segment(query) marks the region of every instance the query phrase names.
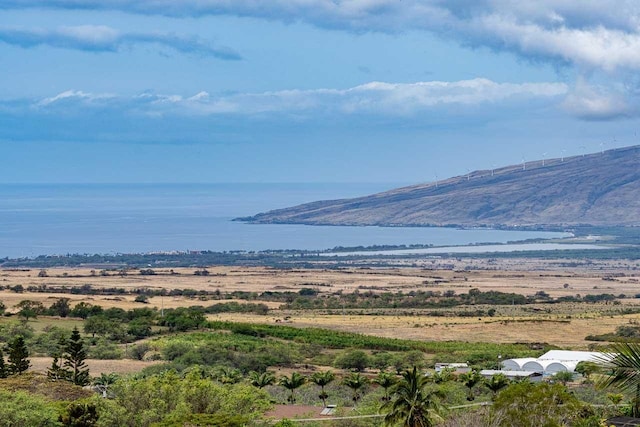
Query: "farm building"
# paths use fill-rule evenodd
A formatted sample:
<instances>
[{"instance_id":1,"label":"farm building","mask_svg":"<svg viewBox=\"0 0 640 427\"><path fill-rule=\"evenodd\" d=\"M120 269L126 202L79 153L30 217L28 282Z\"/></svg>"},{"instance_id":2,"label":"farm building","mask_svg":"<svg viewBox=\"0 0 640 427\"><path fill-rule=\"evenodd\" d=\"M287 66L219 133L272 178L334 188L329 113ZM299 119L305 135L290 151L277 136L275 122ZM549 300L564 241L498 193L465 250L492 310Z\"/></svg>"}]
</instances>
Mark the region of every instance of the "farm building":
<instances>
[{"instance_id":1,"label":"farm building","mask_svg":"<svg viewBox=\"0 0 640 427\"><path fill-rule=\"evenodd\" d=\"M597 352L576 351L552 350L537 358L530 358L508 359L502 362L503 370L537 372L546 375L553 375L558 372L574 372L578 363L585 361L596 362L605 358L608 354Z\"/></svg>"}]
</instances>

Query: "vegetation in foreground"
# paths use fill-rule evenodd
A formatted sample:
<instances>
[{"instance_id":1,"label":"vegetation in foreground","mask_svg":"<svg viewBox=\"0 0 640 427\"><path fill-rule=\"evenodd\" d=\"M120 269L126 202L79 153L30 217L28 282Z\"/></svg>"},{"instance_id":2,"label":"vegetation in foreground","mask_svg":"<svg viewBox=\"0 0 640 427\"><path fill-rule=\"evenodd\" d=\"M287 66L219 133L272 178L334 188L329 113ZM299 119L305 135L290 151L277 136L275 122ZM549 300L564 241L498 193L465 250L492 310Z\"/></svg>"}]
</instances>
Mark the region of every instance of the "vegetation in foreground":
<instances>
[{"instance_id":1,"label":"vegetation in foreground","mask_svg":"<svg viewBox=\"0 0 640 427\"><path fill-rule=\"evenodd\" d=\"M559 374L548 384L511 383L501 375L483 379L477 369L496 368L499 358L536 356L548 349L541 345L419 341L386 338L315 328L299 328L284 324L258 324L207 320L207 313L225 311L264 310L248 298L247 305L234 302L161 310L143 306L136 309L104 308L84 302L72 306L67 298L56 299L48 306L27 299L18 304L18 312L0 322L0 393L7 403L0 412L0 425L87 426L167 426L208 425L219 426L266 425L265 412L277 405L337 405L337 414L370 417L324 421L322 425L376 426L454 425L463 426L551 425L596 426L610 414L639 413L637 390L627 386L627 368L608 365L599 373L588 367L580 366L581 377ZM377 300L385 305L443 303L515 303L515 295L499 293L472 291L459 295L396 294L381 298L371 293L347 296L337 304L349 300L357 306ZM92 376L86 363L89 358L124 358L155 361L159 363L129 377L106 373ZM307 305L318 299L312 289L304 288L298 293L274 293L269 296L288 304ZM475 370L459 375L450 371L434 374L428 370L434 361L447 362L469 361ZM52 361L46 376L28 372L33 355L50 356ZM43 316L58 316L46 319L47 327L32 328ZM491 408L466 405L491 402ZM533 299L548 299L546 295L536 294ZM640 354L630 343L630 354ZM631 324L621 333L630 334ZM547 408L542 418L539 408Z\"/></svg>"}]
</instances>

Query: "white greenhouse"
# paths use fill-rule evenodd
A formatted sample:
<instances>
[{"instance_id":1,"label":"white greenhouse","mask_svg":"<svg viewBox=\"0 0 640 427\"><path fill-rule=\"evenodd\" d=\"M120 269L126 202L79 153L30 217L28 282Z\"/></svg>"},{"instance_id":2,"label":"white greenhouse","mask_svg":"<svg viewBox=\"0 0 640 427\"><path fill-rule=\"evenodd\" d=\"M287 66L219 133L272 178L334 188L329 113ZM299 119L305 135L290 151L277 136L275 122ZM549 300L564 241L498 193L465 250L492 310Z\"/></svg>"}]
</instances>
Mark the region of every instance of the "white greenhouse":
<instances>
[{"instance_id":1,"label":"white greenhouse","mask_svg":"<svg viewBox=\"0 0 640 427\"><path fill-rule=\"evenodd\" d=\"M564 371L573 373L578 363L585 361L596 362L606 357L606 353L579 351L552 350L537 358L529 358L509 359L502 361L502 368L505 370L534 372L541 373L545 375L552 375Z\"/></svg>"}]
</instances>

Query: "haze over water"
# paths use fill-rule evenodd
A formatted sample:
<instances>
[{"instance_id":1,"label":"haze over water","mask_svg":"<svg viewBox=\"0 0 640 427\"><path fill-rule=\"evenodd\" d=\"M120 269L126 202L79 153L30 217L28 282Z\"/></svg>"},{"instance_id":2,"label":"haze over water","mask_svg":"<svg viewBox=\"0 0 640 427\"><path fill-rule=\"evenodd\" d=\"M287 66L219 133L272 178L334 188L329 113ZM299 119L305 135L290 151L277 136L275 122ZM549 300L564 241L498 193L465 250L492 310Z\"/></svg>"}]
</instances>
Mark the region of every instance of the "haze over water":
<instances>
[{"instance_id":1,"label":"haze over water","mask_svg":"<svg viewBox=\"0 0 640 427\"><path fill-rule=\"evenodd\" d=\"M400 184L333 184L164 184L106 185L100 184L70 185L0 185L0 257L30 257L47 254L88 253L124 253L179 250L203 250L224 251L237 250L298 249L319 250L342 246L400 245L408 244L459 245L492 242L500 243L539 237L560 237L561 233L438 228L339 227L292 225L261 225L232 222L233 218L312 201L360 196L393 188Z\"/></svg>"}]
</instances>

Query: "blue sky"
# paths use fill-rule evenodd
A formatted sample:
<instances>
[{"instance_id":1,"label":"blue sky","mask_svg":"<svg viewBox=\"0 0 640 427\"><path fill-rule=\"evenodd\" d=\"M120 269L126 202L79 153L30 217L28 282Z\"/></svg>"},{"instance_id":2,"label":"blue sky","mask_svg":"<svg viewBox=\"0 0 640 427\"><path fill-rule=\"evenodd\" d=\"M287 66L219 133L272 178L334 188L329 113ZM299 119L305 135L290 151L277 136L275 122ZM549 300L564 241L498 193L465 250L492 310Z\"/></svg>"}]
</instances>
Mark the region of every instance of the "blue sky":
<instances>
[{"instance_id":1,"label":"blue sky","mask_svg":"<svg viewBox=\"0 0 640 427\"><path fill-rule=\"evenodd\" d=\"M640 49L640 4L630 1L413 0L3 0L0 4L0 146L3 160L0 182L382 182L417 183L502 165L637 144Z\"/></svg>"}]
</instances>

